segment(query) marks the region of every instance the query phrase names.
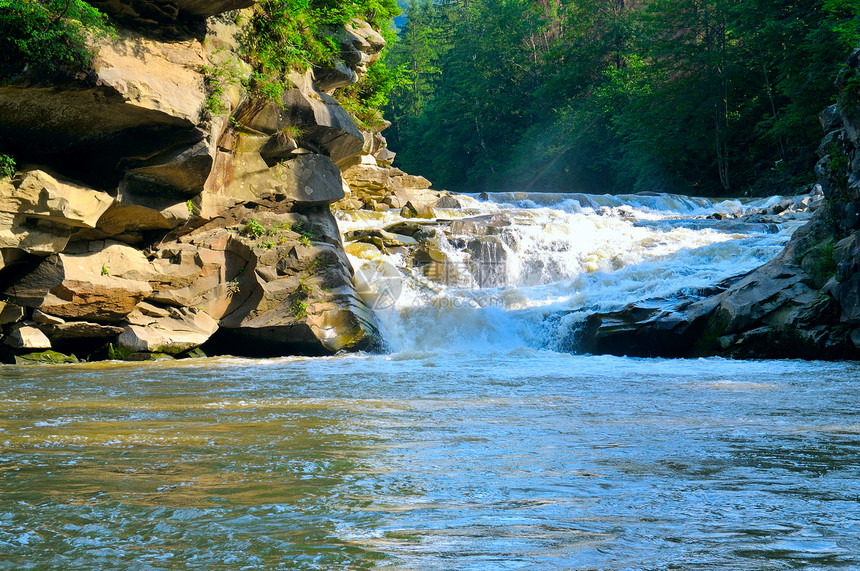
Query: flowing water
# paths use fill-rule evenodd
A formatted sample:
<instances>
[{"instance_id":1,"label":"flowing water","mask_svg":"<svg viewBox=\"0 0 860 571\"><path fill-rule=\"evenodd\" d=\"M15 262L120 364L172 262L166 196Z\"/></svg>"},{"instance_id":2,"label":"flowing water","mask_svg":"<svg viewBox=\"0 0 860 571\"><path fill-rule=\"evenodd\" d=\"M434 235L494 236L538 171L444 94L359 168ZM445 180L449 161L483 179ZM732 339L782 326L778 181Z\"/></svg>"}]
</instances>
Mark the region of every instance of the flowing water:
<instances>
[{"instance_id":1,"label":"flowing water","mask_svg":"<svg viewBox=\"0 0 860 571\"><path fill-rule=\"evenodd\" d=\"M672 195L591 196L587 195L498 193L483 202L460 196L465 208L439 211L443 223L425 223L419 248L428 255L416 257L401 249L348 248L360 287L373 302L391 350L469 349L475 351L514 349L521 346L567 351L569 332L590 313L619 310L634 302L646 302L649 306L669 308L681 302L697 299L711 287L758 267L776 255L808 214L766 215L782 200L777 197L744 203L735 200L721 201ZM396 213L341 213L340 227L348 236L358 230L387 228L397 230L403 219Z\"/></svg>"},{"instance_id":2,"label":"flowing water","mask_svg":"<svg viewBox=\"0 0 860 571\"><path fill-rule=\"evenodd\" d=\"M713 220L713 212L759 215L770 203L722 203L673 197L494 196L488 202L462 199L466 208L438 213L448 221L425 233L416 247L430 249L443 268L416 264L408 248L352 249L359 276L378 278L364 290L377 309L390 349L386 354L263 360L220 358L139 364L105 363L47 367L0 366L0 569L735 569L860 568L860 427L856 412L860 394L860 365L853 363L642 359L579 355L561 349L557 338L582 315L645 300L670 306L754 267L776 254L803 217ZM391 227L400 217L342 214L344 230ZM468 219L495 217L489 248L468 244Z\"/></svg>"}]
</instances>

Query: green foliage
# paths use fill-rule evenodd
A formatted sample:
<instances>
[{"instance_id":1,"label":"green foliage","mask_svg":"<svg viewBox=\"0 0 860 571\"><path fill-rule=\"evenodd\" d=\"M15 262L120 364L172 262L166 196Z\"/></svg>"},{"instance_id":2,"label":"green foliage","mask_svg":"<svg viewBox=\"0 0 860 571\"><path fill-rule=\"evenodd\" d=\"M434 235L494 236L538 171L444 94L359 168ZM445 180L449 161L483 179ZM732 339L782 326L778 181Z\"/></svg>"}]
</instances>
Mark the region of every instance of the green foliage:
<instances>
[{"instance_id":1,"label":"green foliage","mask_svg":"<svg viewBox=\"0 0 860 571\"><path fill-rule=\"evenodd\" d=\"M307 316L308 303L307 300L312 292L310 286L303 279L299 281L297 289L289 296L289 304L290 310L294 318L297 320L301 319Z\"/></svg>"},{"instance_id":2,"label":"green foliage","mask_svg":"<svg viewBox=\"0 0 860 571\"><path fill-rule=\"evenodd\" d=\"M831 14L834 21L833 30L839 35L842 42L848 45L855 43L860 35L860 0L825 0L823 6L825 10Z\"/></svg>"},{"instance_id":3,"label":"green foliage","mask_svg":"<svg viewBox=\"0 0 860 571\"><path fill-rule=\"evenodd\" d=\"M404 66L393 66L388 64L388 50L382 52L380 59L369 67L365 76L356 83L338 90L335 95L343 107L354 117L361 128L368 130L381 128L384 122L380 110L389 103L389 96L392 91L407 84L406 73ZM389 46L397 40L393 30L382 28L382 34Z\"/></svg>"},{"instance_id":4,"label":"green foliage","mask_svg":"<svg viewBox=\"0 0 860 571\"><path fill-rule=\"evenodd\" d=\"M404 70L406 81L396 85L385 113L395 124L385 133L403 169L425 175L440 186L466 191L512 189L616 192L658 190L711 195L779 191L810 178L821 134L816 115L836 98L832 84L840 65L860 40L860 0L798 0L790 2L715 0L583 0L534 3L524 0L410 0L405 9L408 18L388 59L389 68Z\"/></svg>"},{"instance_id":5,"label":"green foliage","mask_svg":"<svg viewBox=\"0 0 860 571\"><path fill-rule=\"evenodd\" d=\"M286 242L286 238L282 233L292 231L299 235L298 242L306 246L311 246L313 240L317 240L321 238L319 231L315 227L300 220L294 224L284 223L277 225L270 229L266 227L257 220L249 219L239 231L242 235L249 237L258 239L266 236L273 236L278 237L277 241L268 240L263 242L258 243L258 247L269 249Z\"/></svg>"},{"instance_id":6,"label":"green foliage","mask_svg":"<svg viewBox=\"0 0 860 571\"><path fill-rule=\"evenodd\" d=\"M207 98L203 110L219 116L227 107L224 96L229 86L234 85L247 84L248 82L237 62L223 55L223 47L212 53L216 63L202 67L207 94Z\"/></svg>"},{"instance_id":7,"label":"green foliage","mask_svg":"<svg viewBox=\"0 0 860 571\"><path fill-rule=\"evenodd\" d=\"M298 320L303 318L307 316L307 311L308 305L306 301L301 299L295 298L291 303L291 312L294 318Z\"/></svg>"},{"instance_id":8,"label":"green foliage","mask_svg":"<svg viewBox=\"0 0 860 571\"><path fill-rule=\"evenodd\" d=\"M316 240L321 238L319 231L314 227L300 220L291 226L292 231L299 233L301 236L300 240L304 245L309 245L311 239Z\"/></svg>"},{"instance_id":9,"label":"green foliage","mask_svg":"<svg viewBox=\"0 0 860 571\"><path fill-rule=\"evenodd\" d=\"M795 261L807 272L816 288L820 288L836 275L838 264L834 254L835 246L832 240L830 239L815 245L804 254L801 259Z\"/></svg>"},{"instance_id":10,"label":"green foliage","mask_svg":"<svg viewBox=\"0 0 860 571\"><path fill-rule=\"evenodd\" d=\"M49 72L63 71L73 73L82 70L90 64L91 58L86 39L88 34L110 34L112 30L105 15L83 0L0 0L0 79L10 79L29 68L43 69Z\"/></svg>"},{"instance_id":11,"label":"green foliage","mask_svg":"<svg viewBox=\"0 0 860 571\"><path fill-rule=\"evenodd\" d=\"M359 126L365 130L380 129L385 122L380 111L389 101L389 95L403 80L404 76L402 68L389 68L382 62L377 62L368 69L367 75L355 84L339 89L336 95L343 108L347 110L356 120Z\"/></svg>"},{"instance_id":12,"label":"green foliage","mask_svg":"<svg viewBox=\"0 0 860 571\"><path fill-rule=\"evenodd\" d=\"M204 110L216 115L219 115L227 108L222 98L224 91L223 87L220 83L207 77L206 84L209 94L204 104Z\"/></svg>"},{"instance_id":13,"label":"green foliage","mask_svg":"<svg viewBox=\"0 0 860 571\"><path fill-rule=\"evenodd\" d=\"M115 345L111 343L112 344L108 344L108 358L111 360L125 360L129 358L132 354L131 350L127 348Z\"/></svg>"},{"instance_id":14,"label":"green foliage","mask_svg":"<svg viewBox=\"0 0 860 571\"><path fill-rule=\"evenodd\" d=\"M260 75L259 79L264 79L270 76L277 80L294 69L304 70L316 63L320 63L330 60L334 47L332 43L319 37L319 14L311 8L309 0L265 0L256 4L253 14L242 38L242 44L248 56L254 61Z\"/></svg>"},{"instance_id":15,"label":"green foliage","mask_svg":"<svg viewBox=\"0 0 860 571\"><path fill-rule=\"evenodd\" d=\"M291 139L297 139L301 137L303 133L302 128L298 126L285 126L280 129L278 134L283 137Z\"/></svg>"},{"instance_id":16,"label":"green foliage","mask_svg":"<svg viewBox=\"0 0 860 571\"><path fill-rule=\"evenodd\" d=\"M839 85L840 90L838 103L841 111L849 115L855 115L860 113L860 76L855 68L844 68L840 74Z\"/></svg>"},{"instance_id":17,"label":"green foliage","mask_svg":"<svg viewBox=\"0 0 860 571\"><path fill-rule=\"evenodd\" d=\"M308 270L312 272L319 272L328 270L336 266L338 262L336 255L325 252L317 256L316 256L308 267Z\"/></svg>"},{"instance_id":18,"label":"green foliage","mask_svg":"<svg viewBox=\"0 0 860 571\"><path fill-rule=\"evenodd\" d=\"M393 17L400 12L395 0L263 0L255 5L253 14L246 26L241 38L242 46L246 55L253 63L256 69L252 86L270 99L278 99L286 87L285 79L293 70L304 71L315 66L331 65L339 54L339 46L335 33L337 27L357 18L365 20L378 29L388 29Z\"/></svg>"},{"instance_id":19,"label":"green foliage","mask_svg":"<svg viewBox=\"0 0 860 571\"><path fill-rule=\"evenodd\" d=\"M242 228L241 233L247 236L251 237L258 238L268 233L268 230L257 220L252 219L247 221L244 227Z\"/></svg>"},{"instance_id":20,"label":"green foliage","mask_svg":"<svg viewBox=\"0 0 860 571\"><path fill-rule=\"evenodd\" d=\"M13 157L4 154L0 154L0 179L6 178L10 178L14 175L16 168L16 163Z\"/></svg>"}]
</instances>

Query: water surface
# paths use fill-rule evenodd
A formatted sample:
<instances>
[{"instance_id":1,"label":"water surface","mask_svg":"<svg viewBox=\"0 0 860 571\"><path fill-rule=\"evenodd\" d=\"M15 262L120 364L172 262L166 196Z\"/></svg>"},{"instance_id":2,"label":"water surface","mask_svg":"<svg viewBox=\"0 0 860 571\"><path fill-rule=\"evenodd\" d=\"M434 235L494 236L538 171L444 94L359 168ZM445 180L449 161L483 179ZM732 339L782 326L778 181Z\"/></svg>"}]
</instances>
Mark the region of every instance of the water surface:
<instances>
[{"instance_id":1,"label":"water surface","mask_svg":"<svg viewBox=\"0 0 860 571\"><path fill-rule=\"evenodd\" d=\"M718 359L678 361L578 356L522 348L510 353L465 354L404 351L390 355L264 360L215 359L167 363L0 368L0 569L315 569L348 568L437 569L734 569L855 568L860 566L860 429L855 408L860 394L860 365L843 363L730 361Z\"/></svg>"}]
</instances>

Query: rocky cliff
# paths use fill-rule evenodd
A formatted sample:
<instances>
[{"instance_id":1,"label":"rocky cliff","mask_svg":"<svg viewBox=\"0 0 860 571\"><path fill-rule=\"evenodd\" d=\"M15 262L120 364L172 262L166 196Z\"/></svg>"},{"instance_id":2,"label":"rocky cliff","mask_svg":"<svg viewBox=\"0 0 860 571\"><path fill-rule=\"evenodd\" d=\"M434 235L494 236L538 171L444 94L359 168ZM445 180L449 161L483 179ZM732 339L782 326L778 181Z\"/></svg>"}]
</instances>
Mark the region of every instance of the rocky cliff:
<instances>
[{"instance_id":1,"label":"rocky cliff","mask_svg":"<svg viewBox=\"0 0 860 571\"><path fill-rule=\"evenodd\" d=\"M94 62L86 73L60 81L29 72L0 87L0 152L15 156L18 170L10 179L0 180L0 353L6 362L49 350L93 358L147 359L162 355L187 355L199 351L254 356L321 354L374 348L381 341L374 315L354 289L351 268L329 205L346 198L341 170L360 165L387 168L391 163L381 135L363 132L327 90L356 81L376 58L385 41L364 22L352 22L337 34L343 53L332 69L292 75L288 89L276 100L248 88L252 71L239 54L242 12L253 1L185 2L111 0L94 3L116 21L116 37L93 40Z\"/></svg>"},{"instance_id":2,"label":"rocky cliff","mask_svg":"<svg viewBox=\"0 0 860 571\"><path fill-rule=\"evenodd\" d=\"M700 302L681 304L670 311L639 303L619 313L595 315L576 336L580 349L589 352L649 356L692 356L715 355L746 358L860 359L860 49L848 59L836 82L840 104L827 108L820 117L825 136L818 150L820 158L815 170L825 199L808 224L797 231L782 253L764 266L723 286L723 291Z\"/></svg>"}]
</instances>

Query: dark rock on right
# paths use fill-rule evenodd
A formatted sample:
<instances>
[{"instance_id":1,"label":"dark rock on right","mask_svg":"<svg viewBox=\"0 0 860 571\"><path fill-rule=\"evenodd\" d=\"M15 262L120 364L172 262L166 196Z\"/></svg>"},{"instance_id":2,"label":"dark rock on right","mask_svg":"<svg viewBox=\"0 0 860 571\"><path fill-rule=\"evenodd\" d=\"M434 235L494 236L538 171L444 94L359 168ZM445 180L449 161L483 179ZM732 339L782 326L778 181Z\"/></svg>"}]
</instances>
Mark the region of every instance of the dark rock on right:
<instances>
[{"instance_id":1,"label":"dark rock on right","mask_svg":"<svg viewBox=\"0 0 860 571\"><path fill-rule=\"evenodd\" d=\"M808 224L796 231L785 248L776 258L732 284L719 294L673 311L642 311L632 307L613 315L594 315L577 340L580 350L586 352L654 356L718 356L751 358L860 359L860 86L860 52L858 48L848 59L836 81L839 103L824 110L819 117L826 136L818 150L820 158L815 171L825 199Z\"/></svg>"}]
</instances>

